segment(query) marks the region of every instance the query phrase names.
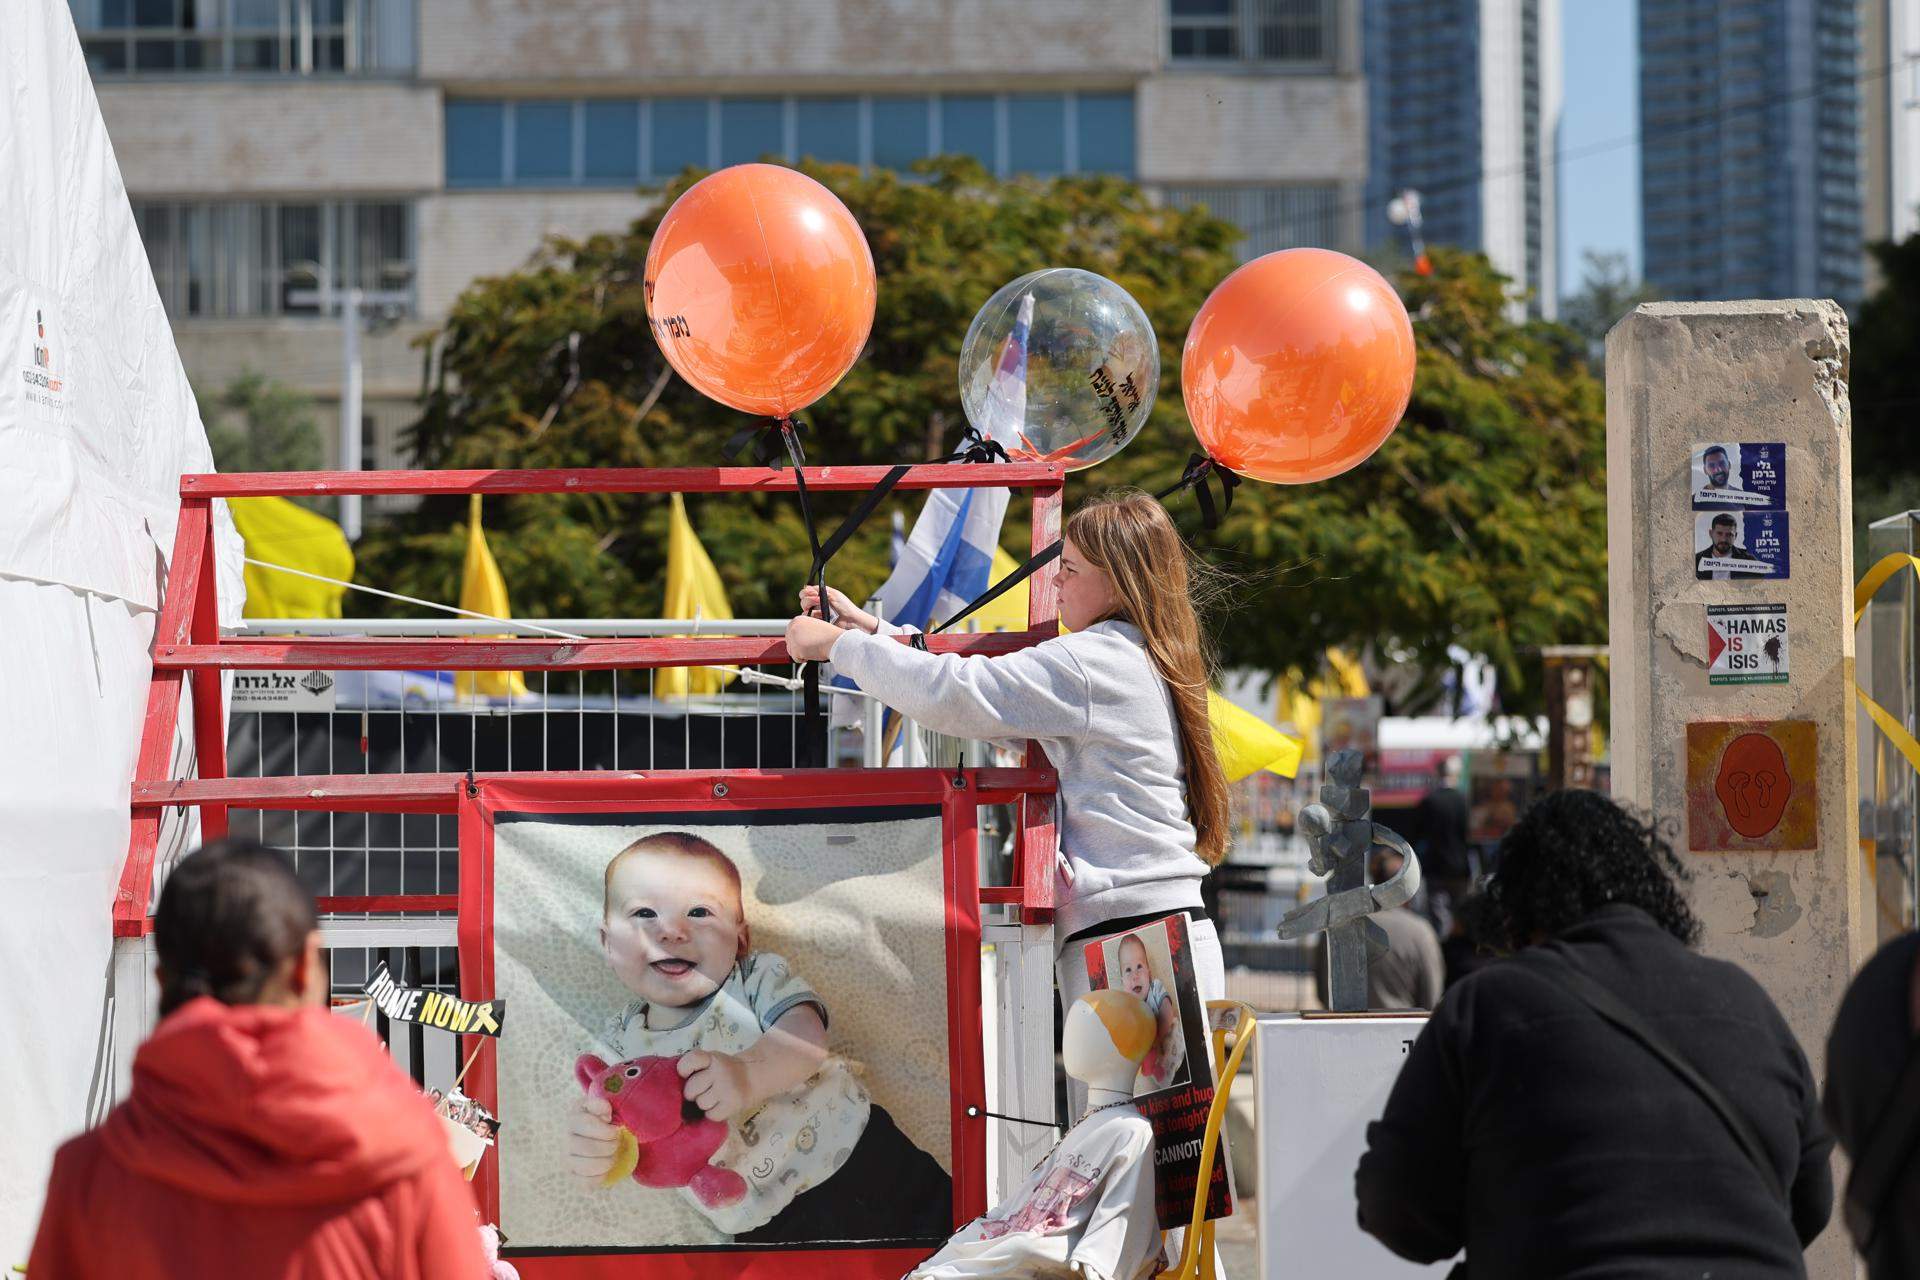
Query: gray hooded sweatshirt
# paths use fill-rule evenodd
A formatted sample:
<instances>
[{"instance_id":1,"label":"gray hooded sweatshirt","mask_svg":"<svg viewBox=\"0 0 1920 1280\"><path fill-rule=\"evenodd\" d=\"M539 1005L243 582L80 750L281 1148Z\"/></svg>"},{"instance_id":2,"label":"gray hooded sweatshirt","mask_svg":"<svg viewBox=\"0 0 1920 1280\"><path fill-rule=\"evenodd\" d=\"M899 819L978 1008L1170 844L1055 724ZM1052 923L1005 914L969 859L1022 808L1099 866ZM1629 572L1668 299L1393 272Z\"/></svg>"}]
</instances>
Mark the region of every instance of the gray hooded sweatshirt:
<instances>
[{"instance_id":1,"label":"gray hooded sweatshirt","mask_svg":"<svg viewBox=\"0 0 1920 1280\"><path fill-rule=\"evenodd\" d=\"M1139 630L1129 623L1110 620L1017 652L994 657L927 654L889 637L901 630L882 624L882 635L845 631L832 647L831 663L866 691L930 730L958 737L1015 746L1030 738L1040 742L1058 774L1057 829L1065 865L1055 936L1061 940L1117 917L1197 909L1206 865L1195 853L1195 833L1186 812L1178 726L1169 691L1152 664Z\"/></svg>"}]
</instances>

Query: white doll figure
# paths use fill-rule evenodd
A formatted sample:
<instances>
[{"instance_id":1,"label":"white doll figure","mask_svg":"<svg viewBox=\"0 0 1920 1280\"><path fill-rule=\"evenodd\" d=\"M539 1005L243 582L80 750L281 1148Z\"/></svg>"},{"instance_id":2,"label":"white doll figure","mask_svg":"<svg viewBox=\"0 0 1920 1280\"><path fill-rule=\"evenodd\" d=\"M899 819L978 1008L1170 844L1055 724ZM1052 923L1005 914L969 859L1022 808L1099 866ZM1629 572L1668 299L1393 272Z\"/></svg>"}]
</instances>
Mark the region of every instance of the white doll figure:
<instances>
[{"instance_id":1,"label":"white doll figure","mask_svg":"<svg viewBox=\"0 0 1920 1280\"><path fill-rule=\"evenodd\" d=\"M1088 1280L1140 1280L1164 1265L1155 1202L1153 1129L1131 1100L1139 1064L1157 1040L1157 1021L1140 998L1124 990L1106 989L1084 994L1067 1013L1063 1036L1065 1071L1088 1086L1088 1109L1010 1198L957 1232L941 1250L910 1273L908 1280L984 1280L988 1278L1084 1277Z\"/></svg>"}]
</instances>

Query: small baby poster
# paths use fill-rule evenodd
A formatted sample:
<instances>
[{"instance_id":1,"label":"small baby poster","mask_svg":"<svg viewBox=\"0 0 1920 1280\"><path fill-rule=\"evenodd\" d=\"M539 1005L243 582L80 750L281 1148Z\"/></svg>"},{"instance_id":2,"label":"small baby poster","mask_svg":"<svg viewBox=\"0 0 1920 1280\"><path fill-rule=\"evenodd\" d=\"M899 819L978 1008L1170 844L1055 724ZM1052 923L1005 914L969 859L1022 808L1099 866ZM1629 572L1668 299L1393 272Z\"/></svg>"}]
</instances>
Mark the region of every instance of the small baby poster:
<instances>
[{"instance_id":1,"label":"small baby poster","mask_svg":"<svg viewBox=\"0 0 1920 1280\"><path fill-rule=\"evenodd\" d=\"M492 989L515 1009L516 1033L497 1042L499 1222L519 1255L615 1251L927 1246L942 1242L955 1226L955 1068L950 1040L951 884L939 806L896 804L869 807L587 812L491 812L490 892Z\"/></svg>"},{"instance_id":2,"label":"small baby poster","mask_svg":"<svg viewBox=\"0 0 1920 1280\"><path fill-rule=\"evenodd\" d=\"M1696 444L1691 455L1690 486L1692 505L1695 510L1717 510L1729 508L1784 509L1786 488L1786 444L1779 442L1755 443L1729 443Z\"/></svg>"},{"instance_id":3,"label":"small baby poster","mask_svg":"<svg viewBox=\"0 0 1920 1280\"><path fill-rule=\"evenodd\" d=\"M1091 989L1118 987L1141 997L1156 1020L1159 1032L1135 1079L1135 1103L1154 1126L1156 1142L1156 1200L1162 1230L1190 1223L1207 1120L1214 1095L1214 1081L1207 1048L1208 1029L1194 971L1186 914L1178 914L1135 929L1085 943L1084 958ZM1233 1211L1224 1130L1210 1178L1208 1218L1226 1217Z\"/></svg>"}]
</instances>

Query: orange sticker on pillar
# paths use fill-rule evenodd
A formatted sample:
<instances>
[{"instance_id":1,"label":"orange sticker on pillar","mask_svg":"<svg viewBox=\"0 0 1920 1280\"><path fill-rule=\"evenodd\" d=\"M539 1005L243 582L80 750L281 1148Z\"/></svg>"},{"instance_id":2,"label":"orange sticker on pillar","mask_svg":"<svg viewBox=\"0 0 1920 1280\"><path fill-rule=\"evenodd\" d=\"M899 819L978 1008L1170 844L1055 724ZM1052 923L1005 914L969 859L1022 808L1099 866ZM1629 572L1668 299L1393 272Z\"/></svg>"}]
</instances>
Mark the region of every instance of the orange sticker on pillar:
<instances>
[{"instance_id":1,"label":"orange sticker on pillar","mask_svg":"<svg viewBox=\"0 0 1920 1280\"><path fill-rule=\"evenodd\" d=\"M1691 723L1687 727L1687 793L1688 849L1699 852L1759 850L1814 850L1818 842L1817 727L1812 721L1783 720Z\"/></svg>"}]
</instances>

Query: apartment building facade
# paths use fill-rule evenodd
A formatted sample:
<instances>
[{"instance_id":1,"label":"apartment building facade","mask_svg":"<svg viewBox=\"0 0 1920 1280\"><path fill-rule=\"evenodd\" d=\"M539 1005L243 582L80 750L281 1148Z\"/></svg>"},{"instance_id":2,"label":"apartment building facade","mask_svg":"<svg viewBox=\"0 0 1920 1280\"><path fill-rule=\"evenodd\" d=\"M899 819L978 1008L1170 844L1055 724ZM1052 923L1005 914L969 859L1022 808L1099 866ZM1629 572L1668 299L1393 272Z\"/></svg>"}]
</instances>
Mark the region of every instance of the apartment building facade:
<instances>
[{"instance_id":1,"label":"apartment building facade","mask_svg":"<svg viewBox=\"0 0 1920 1280\"><path fill-rule=\"evenodd\" d=\"M1900 241L1920 232L1920 0L1865 0L1861 86L1865 116L1864 145L1864 229L1867 242ZM1870 257L1866 265L1866 283L1870 291L1878 281L1875 265Z\"/></svg>"},{"instance_id":2,"label":"apartment building facade","mask_svg":"<svg viewBox=\"0 0 1920 1280\"><path fill-rule=\"evenodd\" d=\"M1667 296L1679 300L1827 296L1852 310L1863 290L1862 6L1830 0L1639 0L1643 276Z\"/></svg>"},{"instance_id":3,"label":"apartment building facade","mask_svg":"<svg viewBox=\"0 0 1920 1280\"><path fill-rule=\"evenodd\" d=\"M1363 21L1363 65L1368 91L1369 170L1365 225L1368 245L1404 245L1405 231L1386 220L1387 203L1397 192L1418 190L1426 241L1483 251L1510 281L1530 314L1552 318L1558 311L1557 139L1563 98L1559 0L1367 0Z\"/></svg>"},{"instance_id":4,"label":"apartment building facade","mask_svg":"<svg viewBox=\"0 0 1920 1280\"><path fill-rule=\"evenodd\" d=\"M114 145L189 372L206 389L253 368L330 401L342 385L341 297L352 287L386 298L363 336L365 465L397 466L424 364L416 339L437 325L474 278L515 270L548 237L621 229L654 198L645 191L683 170L778 156L901 168L926 155L964 151L1001 176L1102 172L1132 177L1179 204L1204 203L1244 227L1248 254L1298 243L1358 248L1366 143L1358 0L723 0L703 5L631 0L69 0Z\"/></svg>"}]
</instances>

